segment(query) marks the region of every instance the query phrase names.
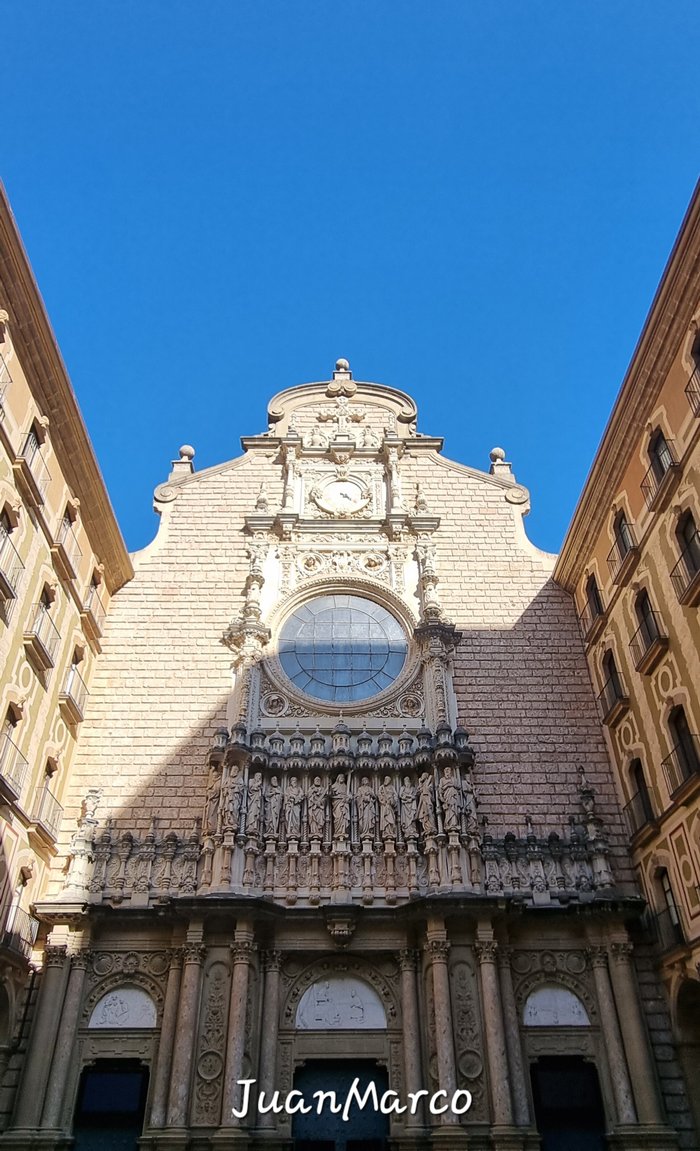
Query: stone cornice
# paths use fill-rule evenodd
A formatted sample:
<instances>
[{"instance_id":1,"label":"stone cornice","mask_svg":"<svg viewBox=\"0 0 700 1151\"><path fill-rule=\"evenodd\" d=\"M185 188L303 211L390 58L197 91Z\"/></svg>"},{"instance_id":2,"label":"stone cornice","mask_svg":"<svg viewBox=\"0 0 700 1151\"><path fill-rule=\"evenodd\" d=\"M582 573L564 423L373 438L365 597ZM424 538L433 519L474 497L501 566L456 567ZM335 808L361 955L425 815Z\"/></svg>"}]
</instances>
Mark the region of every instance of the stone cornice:
<instances>
[{"instance_id":1,"label":"stone cornice","mask_svg":"<svg viewBox=\"0 0 700 1151\"><path fill-rule=\"evenodd\" d=\"M49 417L51 442L68 485L81 502L81 518L93 548L105 569L105 580L111 594L133 577L133 569L80 410L4 190L0 183L0 302L7 310L10 320L10 335L40 411Z\"/></svg>"},{"instance_id":2,"label":"stone cornice","mask_svg":"<svg viewBox=\"0 0 700 1151\"><path fill-rule=\"evenodd\" d=\"M569 527L554 572L554 580L573 593L608 516L611 504L617 493L625 471L638 443L649 413L653 408L688 329L700 296L700 181L696 187L652 304Z\"/></svg>"}]
</instances>

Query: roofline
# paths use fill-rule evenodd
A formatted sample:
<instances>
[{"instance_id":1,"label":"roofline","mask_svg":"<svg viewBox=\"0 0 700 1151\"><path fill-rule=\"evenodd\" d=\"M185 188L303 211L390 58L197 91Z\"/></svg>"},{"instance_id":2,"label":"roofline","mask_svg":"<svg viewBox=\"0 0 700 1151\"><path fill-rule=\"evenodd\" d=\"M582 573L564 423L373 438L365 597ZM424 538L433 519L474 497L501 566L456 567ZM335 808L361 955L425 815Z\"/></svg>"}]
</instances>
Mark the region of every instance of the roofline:
<instances>
[{"instance_id":1,"label":"roofline","mask_svg":"<svg viewBox=\"0 0 700 1151\"><path fill-rule=\"evenodd\" d=\"M12 340L39 406L50 421L51 441L68 484L81 503L81 518L93 548L105 568L104 578L111 594L133 577L134 570L111 503L78 403L14 218L4 186L0 181L0 288L10 320Z\"/></svg>"},{"instance_id":2,"label":"roofline","mask_svg":"<svg viewBox=\"0 0 700 1151\"><path fill-rule=\"evenodd\" d=\"M695 312L700 294L700 179L695 188L639 338L566 534L553 575L554 579L569 591L573 591L609 513L610 503L619 486L650 409L654 405Z\"/></svg>"}]
</instances>

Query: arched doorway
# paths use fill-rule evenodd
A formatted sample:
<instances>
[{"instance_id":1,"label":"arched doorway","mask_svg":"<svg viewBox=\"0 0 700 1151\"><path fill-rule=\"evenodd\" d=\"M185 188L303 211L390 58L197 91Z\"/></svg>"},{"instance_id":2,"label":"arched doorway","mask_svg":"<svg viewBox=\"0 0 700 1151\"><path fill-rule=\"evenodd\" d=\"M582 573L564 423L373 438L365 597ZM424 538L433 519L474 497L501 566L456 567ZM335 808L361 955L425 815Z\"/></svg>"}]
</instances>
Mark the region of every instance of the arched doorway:
<instances>
[{"instance_id":1,"label":"arched doorway","mask_svg":"<svg viewBox=\"0 0 700 1151\"><path fill-rule=\"evenodd\" d=\"M596 1067L579 1056L544 1056L531 1066L533 1099L537 1129L541 1136L541 1151L606 1151L605 1118Z\"/></svg>"},{"instance_id":2,"label":"arched doorway","mask_svg":"<svg viewBox=\"0 0 700 1151\"><path fill-rule=\"evenodd\" d=\"M149 1077L147 1068L135 1060L110 1060L104 1059L84 1068L80 1080L73 1132L74 1136L73 1151L136 1151L143 1126Z\"/></svg>"},{"instance_id":3,"label":"arched doorway","mask_svg":"<svg viewBox=\"0 0 700 1151\"><path fill-rule=\"evenodd\" d=\"M388 1078L386 1070L367 1060L315 1060L298 1069L294 1077L294 1089L301 1092L307 1105L314 1109L308 1114L296 1114L293 1119L292 1134L294 1151L385 1151L389 1132L389 1119L374 1107L372 1096L362 1110L354 1102L349 1109L346 1121L341 1113L333 1113L330 1108L333 1101L327 1098L322 1101L324 1105L319 1115L317 1110L320 1100L314 1098L314 1092L334 1092L338 1104L343 1106L354 1082L357 1081L357 1090L362 1098L372 1082L375 1086L377 1100L388 1088Z\"/></svg>"}]
</instances>

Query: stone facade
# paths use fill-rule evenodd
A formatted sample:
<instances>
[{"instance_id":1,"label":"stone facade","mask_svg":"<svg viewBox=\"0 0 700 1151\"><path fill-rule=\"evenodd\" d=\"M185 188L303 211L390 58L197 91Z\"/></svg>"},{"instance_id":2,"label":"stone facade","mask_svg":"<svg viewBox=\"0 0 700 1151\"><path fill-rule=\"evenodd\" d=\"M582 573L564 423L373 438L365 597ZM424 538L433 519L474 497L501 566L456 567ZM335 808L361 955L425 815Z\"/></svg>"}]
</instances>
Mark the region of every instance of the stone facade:
<instances>
[{"instance_id":1,"label":"stone facade","mask_svg":"<svg viewBox=\"0 0 700 1151\"><path fill-rule=\"evenodd\" d=\"M673 1030L696 1105L696 1125L700 1126L697 1085L700 1066L700 666L700 349L700 197L696 191L563 547L554 576L576 596L591 677L595 684L636 872L650 906L649 925L656 948L650 962L659 964L672 1014ZM667 1048L671 1034L665 1021L659 1028L659 1046Z\"/></svg>"}]
</instances>

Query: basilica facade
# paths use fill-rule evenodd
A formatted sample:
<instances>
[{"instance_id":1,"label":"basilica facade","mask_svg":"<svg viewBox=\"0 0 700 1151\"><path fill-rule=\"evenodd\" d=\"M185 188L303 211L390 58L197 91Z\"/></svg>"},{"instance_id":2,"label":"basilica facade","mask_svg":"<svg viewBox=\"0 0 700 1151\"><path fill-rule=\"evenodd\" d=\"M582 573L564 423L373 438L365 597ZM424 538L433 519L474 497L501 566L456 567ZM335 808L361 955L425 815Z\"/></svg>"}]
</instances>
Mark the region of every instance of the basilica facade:
<instances>
[{"instance_id":1,"label":"basilica facade","mask_svg":"<svg viewBox=\"0 0 700 1151\"><path fill-rule=\"evenodd\" d=\"M326 381L287 387L268 403L266 431L242 438L243 455L198 473L187 445L154 495L161 523L154 542L132 558L135 574L113 596L63 799L65 814L47 882L34 904L44 968L30 1007L32 1024L0 1147L255 1148L309 1150L604 1148L656 1151L692 1146L683 1077L648 1022L665 1012L656 984L637 977L648 943L639 922L643 910L571 596L551 578L556 559L531 545L522 525L530 497L498 447L482 471L444 458L441 439L420 429L415 402L401 389L356 380L343 359Z\"/></svg>"}]
</instances>

